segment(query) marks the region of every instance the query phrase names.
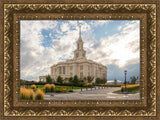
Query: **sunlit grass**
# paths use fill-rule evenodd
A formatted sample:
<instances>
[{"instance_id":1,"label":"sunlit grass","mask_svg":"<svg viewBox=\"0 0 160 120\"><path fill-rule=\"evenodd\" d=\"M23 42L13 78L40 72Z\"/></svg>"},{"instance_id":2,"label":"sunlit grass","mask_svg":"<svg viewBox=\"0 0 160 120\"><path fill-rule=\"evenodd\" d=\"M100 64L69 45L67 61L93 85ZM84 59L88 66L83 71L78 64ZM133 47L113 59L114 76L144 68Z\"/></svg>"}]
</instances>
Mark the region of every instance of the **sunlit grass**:
<instances>
[{"instance_id":1,"label":"sunlit grass","mask_svg":"<svg viewBox=\"0 0 160 120\"><path fill-rule=\"evenodd\" d=\"M140 84L133 84L131 85L126 85L127 92L134 92L139 90L140 86ZM125 88L125 85L121 86L121 92L124 92Z\"/></svg>"},{"instance_id":2,"label":"sunlit grass","mask_svg":"<svg viewBox=\"0 0 160 120\"><path fill-rule=\"evenodd\" d=\"M37 89L35 97L35 100L43 100L44 98L44 93L41 89Z\"/></svg>"},{"instance_id":3,"label":"sunlit grass","mask_svg":"<svg viewBox=\"0 0 160 120\"><path fill-rule=\"evenodd\" d=\"M34 93L32 89L27 89L23 87L21 87L20 90L20 98L22 99L29 100L33 100L33 97Z\"/></svg>"}]
</instances>

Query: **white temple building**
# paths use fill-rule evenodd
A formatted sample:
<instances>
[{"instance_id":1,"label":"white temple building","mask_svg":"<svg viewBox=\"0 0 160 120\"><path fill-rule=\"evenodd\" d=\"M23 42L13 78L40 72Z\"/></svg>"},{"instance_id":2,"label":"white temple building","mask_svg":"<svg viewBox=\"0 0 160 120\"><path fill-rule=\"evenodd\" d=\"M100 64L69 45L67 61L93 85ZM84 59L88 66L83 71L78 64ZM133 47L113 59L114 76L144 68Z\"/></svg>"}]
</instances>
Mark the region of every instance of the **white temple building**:
<instances>
[{"instance_id":1,"label":"white temple building","mask_svg":"<svg viewBox=\"0 0 160 120\"><path fill-rule=\"evenodd\" d=\"M77 41L77 49L74 51L74 55L73 59L70 59L66 61L62 62L60 62L51 66L50 69L51 69L50 74L53 80L56 81L57 77L60 76L65 80L64 82L68 82L67 81L67 78L74 77L76 75L79 77L77 78L83 79L85 77L89 76L94 77L93 83L94 81L95 83L96 78L106 79L107 81L107 67L99 63L93 61L86 58L86 52L83 48L83 41L81 35L81 25L79 28L79 37ZM40 81L42 81L46 82L45 76L41 76L39 77Z\"/></svg>"}]
</instances>

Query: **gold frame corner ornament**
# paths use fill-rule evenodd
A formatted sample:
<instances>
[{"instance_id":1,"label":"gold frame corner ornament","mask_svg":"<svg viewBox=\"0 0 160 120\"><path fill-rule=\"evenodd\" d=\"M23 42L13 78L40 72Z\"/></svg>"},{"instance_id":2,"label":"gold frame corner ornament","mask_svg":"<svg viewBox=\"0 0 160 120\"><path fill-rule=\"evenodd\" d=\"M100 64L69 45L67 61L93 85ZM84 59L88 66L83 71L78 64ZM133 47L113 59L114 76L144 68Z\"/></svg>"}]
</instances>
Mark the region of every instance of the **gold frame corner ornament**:
<instances>
[{"instance_id":1,"label":"gold frame corner ornament","mask_svg":"<svg viewBox=\"0 0 160 120\"><path fill-rule=\"evenodd\" d=\"M56 117L66 118L79 116L84 117L99 117L97 116L106 117L119 117L119 119L124 116L133 116L140 120L142 116L143 117L153 117L157 116L157 107L156 109L157 104L156 99L157 101L156 93L159 92L156 87L157 79L157 63L156 59L157 55L156 53L157 49L157 30L156 26L157 22L157 4L155 3L149 4L145 3L135 4L130 3L116 4L102 4L94 3L88 4L82 3L78 4L72 3L67 4L53 3L48 4L44 3L36 4L26 3L20 4L18 3L14 4L5 2L3 8L3 18L4 22L2 23L4 27L2 36L4 41L1 41L1 47L2 51L0 55L4 58L2 62L1 68L3 68L3 73L0 77L3 81L3 85L1 85L3 89L2 97L3 95L3 117L26 117L31 116L44 118L45 117ZM93 101L95 100L87 101L62 101L21 101L17 99L19 95L19 89L20 65L19 67L20 59L20 20L140 20L141 25L140 26L140 70L141 98L140 100L126 101L128 100L116 101Z\"/></svg>"}]
</instances>

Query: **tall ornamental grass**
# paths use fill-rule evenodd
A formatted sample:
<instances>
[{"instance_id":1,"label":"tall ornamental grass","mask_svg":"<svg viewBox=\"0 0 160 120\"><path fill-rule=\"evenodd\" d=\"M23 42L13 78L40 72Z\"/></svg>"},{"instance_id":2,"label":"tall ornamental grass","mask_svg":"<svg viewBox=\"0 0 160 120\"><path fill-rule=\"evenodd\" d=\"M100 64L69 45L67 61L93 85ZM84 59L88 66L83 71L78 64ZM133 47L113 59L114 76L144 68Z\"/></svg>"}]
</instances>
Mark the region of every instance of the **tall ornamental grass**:
<instances>
[{"instance_id":1,"label":"tall ornamental grass","mask_svg":"<svg viewBox=\"0 0 160 120\"><path fill-rule=\"evenodd\" d=\"M47 92L54 92L55 88L55 85L53 84L46 84L44 87L44 91Z\"/></svg>"},{"instance_id":2,"label":"tall ornamental grass","mask_svg":"<svg viewBox=\"0 0 160 120\"><path fill-rule=\"evenodd\" d=\"M34 93L32 89L27 89L23 87L21 87L20 90L20 98L26 100L33 100L33 97Z\"/></svg>"},{"instance_id":3,"label":"tall ornamental grass","mask_svg":"<svg viewBox=\"0 0 160 120\"><path fill-rule=\"evenodd\" d=\"M51 92L54 92L55 88L55 85L53 84L50 85L51 89Z\"/></svg>"},{"instance_id":4,"label":"tall ornamental grass","mask_svg":"<svg viewBox=\"0 0 160 120\"><path fill-rule=\"evenodd\" d=\"M92 83L87 83L83 86L90 87L94 86L93 85Z\"/></svg>"},{"instance_id":5,"label":"tall ornamental grass","mask_svg":"<svg viewBox=\"0 0 160 120\"><path fill-rule=\"evenodd\" d=\"M43 100L44 98L44 93L41 89L37 89L35 97L35 100Z\"/></svg>"},{"instance_id":6,"label":"tall ornamental grass","mask_svg":"<svg viewBox=\"0 0 160 120\"><path fill-rule=\"evenodd\" d=\"M45 87L44 85L45 92L51 92L51 88L50 84L45 84Z\"/></svg>"},{"instance_id":7,"label":"tall ornamental grass","mask_svg":"<svg viewBox=\"0 0 160 120\"><path fill-rule=\"evenodd\" d=\"M36 85L31 85L31 89L36 89Z\"/></svg>"},{"instance_id":8,"label":"tall ornamental grass","mask_svg":"<svg viewBox=\"0 0 160 120\"><path fill-rule=\"evenodd\" d=\"M140 87L140 84L134 84L130 85L126 85L127 91L127 92L131 92L138 91ZM125 85L121 86L121 92L124 92L125 88Z\"/></svg>"}]
</instances>

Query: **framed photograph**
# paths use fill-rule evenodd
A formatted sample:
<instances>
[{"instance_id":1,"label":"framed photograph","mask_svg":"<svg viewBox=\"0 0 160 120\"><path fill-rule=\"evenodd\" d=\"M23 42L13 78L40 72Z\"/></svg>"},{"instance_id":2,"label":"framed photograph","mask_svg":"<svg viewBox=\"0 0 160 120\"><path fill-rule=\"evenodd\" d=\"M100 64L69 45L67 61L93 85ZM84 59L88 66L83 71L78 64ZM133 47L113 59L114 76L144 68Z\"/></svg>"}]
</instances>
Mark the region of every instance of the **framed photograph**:
<instances>
[{"instance_id":1,"label":"framed photograph","mask_svg":"<svg viewBox=\"0 0 160 120\"><path fill-rule=\"evenodd\" d=\"M70 1L65 0L59 1L46 1L42 0L36 1L10 0L8 1L0 0L0 30L1 34L0 47L0 64L1 72L0 76L1 80L0 86L1 90L0 103L0 117L2 120L25 119L83 119L140 119L152 119L159 120L160 116L160 99L157 94L160 94L159 83L160 77L158 73L160 72L160 56L159 52L160 48L160 31L159 27L160 19L160 0L132 1L112 1L106 0L97 2L92 0L86 1Z\"/></svg>"}]
</instances>

